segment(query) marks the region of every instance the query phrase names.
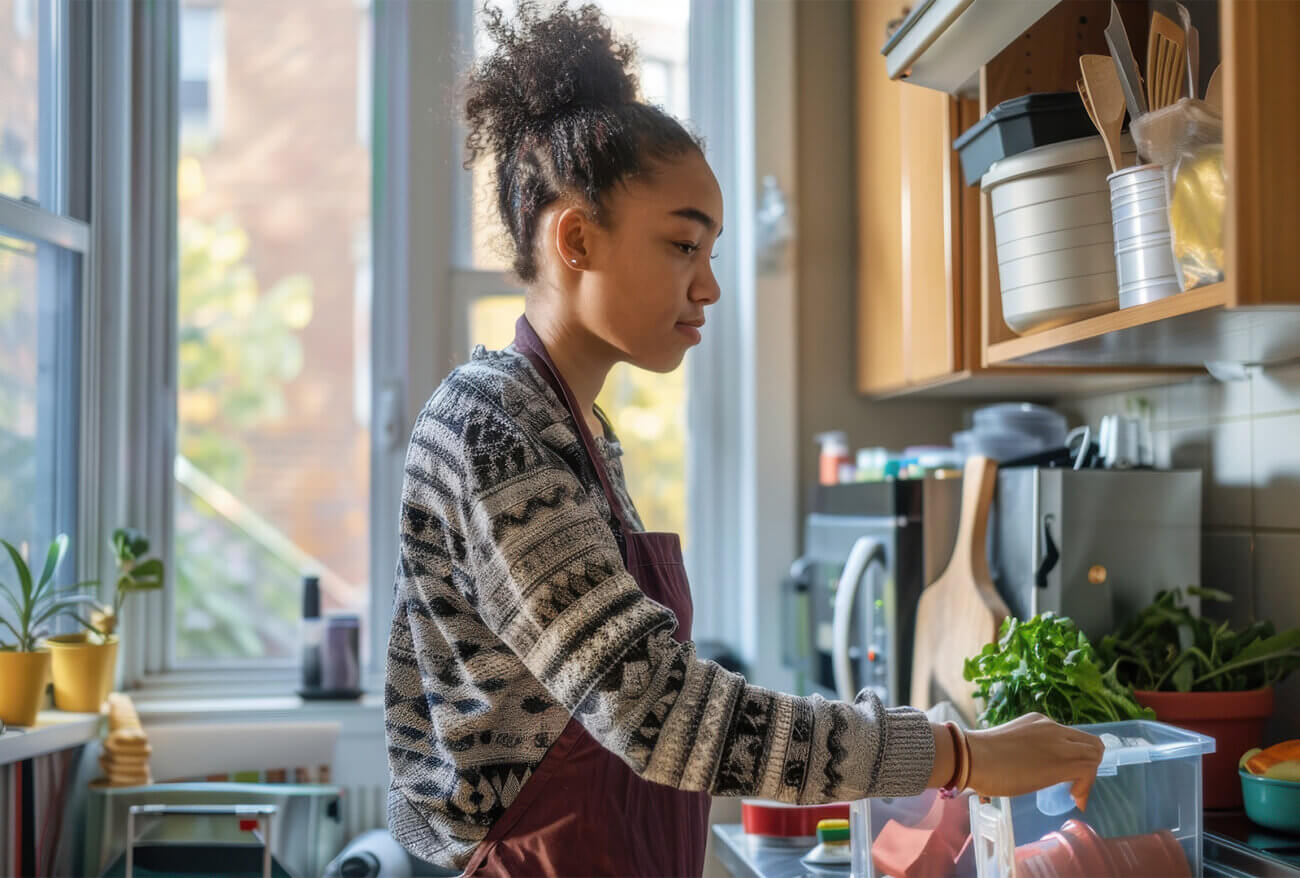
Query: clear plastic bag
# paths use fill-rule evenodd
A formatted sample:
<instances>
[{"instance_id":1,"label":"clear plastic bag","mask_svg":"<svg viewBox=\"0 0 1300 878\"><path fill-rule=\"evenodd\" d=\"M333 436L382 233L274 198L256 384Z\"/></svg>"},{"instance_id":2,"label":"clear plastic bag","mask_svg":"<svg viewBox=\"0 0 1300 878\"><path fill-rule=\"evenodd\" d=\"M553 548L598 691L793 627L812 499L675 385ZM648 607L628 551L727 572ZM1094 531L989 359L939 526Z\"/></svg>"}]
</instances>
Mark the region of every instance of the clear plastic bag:
<instances>
[{"instance_id":1,"label":"clear plastic bag","mask_svg":"<svg viewBox=\"0 0 1300 878\"><path fill-rule=\"evenodd\" d=\"M1185 98L1165 108L1145 114L1132 123L1131 130L1140 155L1165 168L1169 200L1170 226L1175 258L1183 290L1221 281L1225 270L1224 221L1226 206L1226 182L1223 158L1223 121L1218 109L1200 100Z\"/></svg>"}]
</instances>

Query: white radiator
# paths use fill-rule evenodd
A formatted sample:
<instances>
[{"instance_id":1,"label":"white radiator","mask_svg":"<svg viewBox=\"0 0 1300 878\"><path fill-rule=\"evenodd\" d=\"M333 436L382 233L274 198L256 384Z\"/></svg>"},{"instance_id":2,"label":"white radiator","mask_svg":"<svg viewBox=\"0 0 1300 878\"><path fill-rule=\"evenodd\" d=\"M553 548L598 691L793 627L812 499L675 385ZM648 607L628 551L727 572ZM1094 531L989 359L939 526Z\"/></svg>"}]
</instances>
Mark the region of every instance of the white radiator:
<instances>
[{"instance_id":1,"label":"white radiator","mask_svg":"<svg viewBox=\"0 0 1300 878\"><path fill-rule=\"evenodd\" d=\"M350 840L371 829L386 828L386 808L387 784L371 784L342 786L342 812L344 829L343 838Z\"/></svg>"}]
</instances>

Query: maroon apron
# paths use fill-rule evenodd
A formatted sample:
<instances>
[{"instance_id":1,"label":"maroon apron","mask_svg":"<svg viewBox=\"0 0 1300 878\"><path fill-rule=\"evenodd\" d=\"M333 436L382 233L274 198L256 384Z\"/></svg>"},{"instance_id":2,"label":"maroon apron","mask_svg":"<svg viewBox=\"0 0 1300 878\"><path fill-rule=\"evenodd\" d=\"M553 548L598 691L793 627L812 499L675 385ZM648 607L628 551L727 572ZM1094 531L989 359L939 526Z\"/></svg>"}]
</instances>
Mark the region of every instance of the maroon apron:
<instances>
[{"instance_id":1,"label":"maroon apron","mask_svg":"<svg viewBox=\"0 0 1300 878\"><path fill-rule=\"evenodd\" d=\"M708 793L683 791L642 779L618 756L603 747L572 717L508 809L497 819L465 868L465 875L540 876L697 876L702 875L711 799ZM595 469L615 520L625 567L647 596L671 609L680 623L673 637L682 642L691 636L692 604L677 534L635 532L628 527L587 423L572 394L526 317L519 317L515 344L565 403Z\"/></svg>"}]
</instances>

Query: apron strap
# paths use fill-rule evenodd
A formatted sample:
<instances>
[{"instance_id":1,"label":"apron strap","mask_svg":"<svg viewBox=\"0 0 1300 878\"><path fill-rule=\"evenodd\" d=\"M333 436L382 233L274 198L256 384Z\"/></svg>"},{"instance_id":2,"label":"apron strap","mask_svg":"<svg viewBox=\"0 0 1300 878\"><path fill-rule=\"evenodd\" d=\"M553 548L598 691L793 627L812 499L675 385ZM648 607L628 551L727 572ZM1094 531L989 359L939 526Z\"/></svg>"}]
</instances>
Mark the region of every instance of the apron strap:
<instances>
[{"instance_id":1,"label":"apron strap","mask_svg":"<svg viewBox=\"0 0 1300 878\"><path fill-rule=\"evenodd\" d=\"M625 550L623 533L630 531L622 513L621 504L611 482L586 419L582 414L572 391L547 352L544 345L524 314L517 319L514 343L517 350L524 354L560 398L576 424L582 442L600 481L610 509L619 527L616 533L621 550Z\"/></svg>"}]
</instances>

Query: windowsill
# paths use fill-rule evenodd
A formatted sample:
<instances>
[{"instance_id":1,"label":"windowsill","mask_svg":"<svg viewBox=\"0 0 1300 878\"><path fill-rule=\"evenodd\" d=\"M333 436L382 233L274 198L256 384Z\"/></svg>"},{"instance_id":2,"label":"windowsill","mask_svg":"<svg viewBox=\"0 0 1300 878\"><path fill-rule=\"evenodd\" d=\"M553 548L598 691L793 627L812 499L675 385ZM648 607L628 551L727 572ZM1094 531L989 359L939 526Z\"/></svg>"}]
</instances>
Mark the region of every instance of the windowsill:
<instances>
[{"instance_id":1,"label":"windowsill","mask_svg":"<svg viewBox=\"0 0 1300 878\"><path fill-rule=\"evenodd\" d=\"M211 720L239 720L262 721L317 719L357 720L363 723L383 712L383 696L378 693L368 693L355 700L308 700L292 694L280 694L176 698L154 698L142 693L132 695L135 707L144 725Z\"/></svg>"},{"instance_id":2,"label":"windowsill","mask_svg":"<svg viewBox=\"0 0 1300 878\"><path fill-rule=\"evenodd\" d=\"M54 710L45 710L38 713L37 724L31 727L7 727L0 737L0 765L5 765L59 751L84 744L98 736L101 716L91 713L76 713Z\"/></svg>"}]
</instances>

